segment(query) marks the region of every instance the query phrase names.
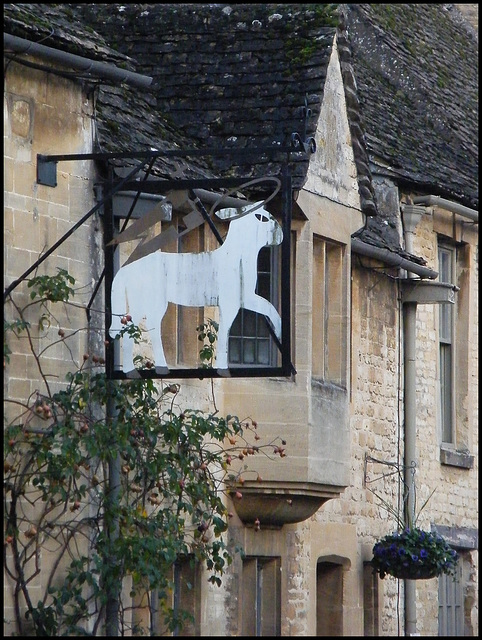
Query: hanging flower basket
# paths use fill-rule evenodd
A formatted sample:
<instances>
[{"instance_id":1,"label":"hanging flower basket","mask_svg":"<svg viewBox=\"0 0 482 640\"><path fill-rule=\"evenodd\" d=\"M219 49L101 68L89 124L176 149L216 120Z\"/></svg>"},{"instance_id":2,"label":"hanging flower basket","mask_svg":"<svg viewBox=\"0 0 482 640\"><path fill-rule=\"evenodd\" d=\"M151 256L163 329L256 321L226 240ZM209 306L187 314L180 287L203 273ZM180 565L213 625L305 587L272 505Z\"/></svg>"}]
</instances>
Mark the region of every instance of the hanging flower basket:
<instances>
[{"instance_id":1,"label":"hanging flower basket","mask_svg":"<svg viewBox=\"0 0 482 640\"><path fill-rule=\"evenodd\" d=\"M422 566L417 566L417 564L409 564L408 566L394 570L392 574L390 569L390 574L399 579L409 579L413 580L426 579L430 579L438 576L439 574L438 569L428 566L420 565Z\"/></svg>"},{"instance_id":2,"label":"hanging flower basket","mask_svg":"<svg viewBox=\"0 0 482 640\"><path fill-rule=\"evenodd\" d=\"M444 573L454 576L458 559L458 555L443 537L434 532L428 532L415 528L407 528L400 532L387 535L373 546L372 566L382 579L388 574L400 579L409 579L413 580L434 578Z\"/></svg>"}]
</instances>

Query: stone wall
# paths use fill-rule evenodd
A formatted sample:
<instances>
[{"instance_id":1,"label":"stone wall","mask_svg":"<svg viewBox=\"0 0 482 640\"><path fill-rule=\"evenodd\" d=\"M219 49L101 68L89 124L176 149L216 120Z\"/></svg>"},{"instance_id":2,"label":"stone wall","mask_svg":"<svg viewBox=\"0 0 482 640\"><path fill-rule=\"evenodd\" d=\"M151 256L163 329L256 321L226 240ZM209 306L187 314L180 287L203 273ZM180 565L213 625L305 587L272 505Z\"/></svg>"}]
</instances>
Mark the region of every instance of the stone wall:
<instances>
[{"instance_id":1,"label":"stone wall","mask_svg":"<svg viewBox=\"0 0 482 640\"><path fill-rule=\"evenodd\" d=\"M282 635L313 635L316 630L316 561L334 557L344 566L344 635L361 635L363 628L363 562L370 560L374 541L397 527L370 489L375 490L396 509L400 495L399 476L390 473L380 481L376 478L394 469L382 463L401 464L403 455L403 350L401 346L401 307L397 272L366 258L352 257L350 375L349 393L350 425L349 485L339 498L328 500L312 518L299 524L254 532L235 517L229 535L252 555L277 555L282 559ZM4 273L7 286L26 271L94 205L91 163L58 163L56 188L36 183L37 153L78 153L90 151L92 136L92 106L79 85L44 72L18 67L14 61L7 66L5 109L5 232ZM457 223L457 242L467 241L468 304L466 394L460 404L460 418L464 425L464 441L475 461L472 470L441 464L436 402L437 373L436 306L420 305L417 314L417 448L420 462L417 477L419 506L436 486L437 490L422 514L420 523L477 529L478 419L478 302L477 241L473 226ZM325 235L335 219L338 227L330 231L332 237L342 229L346 236L355 229L342 228L342 205L324 202L308 224L297 222L295 228L298 234L295 309L296 362L299 372L295 381L228 380L215 383L219 411L260 417L262 437L281 435L288 438L288 458L276 462L273 473L278 480L292 480L296 474L295 457L305 472L307 452L308 414L311 356L310 257L312 232ZM76 277L75 301L86 305L99 275L101 250L98 219L96 214L39 266L38 273L54 273L59 266ZM241 561L238 555L221 590L207 588L203 595L202 635L239 634L243 602L239 602ZM4 392L13 399L23 400L40 389L36 364L22 341L14 341L11 362L6 365ZM85 331L75 335L71 353L60 339L48 354L47 369L56 376L51 385L61 386L64 375L101 336L94 331L101 326L100 316L91 338ZM454 220L449 212L438 211L423 218L416 232L415 253L425 257L429 266L436 268L436 231L450 236ZM380 635L398 635L403 619L403 593L396 580L388 577L381 582ZM417 630L422 635L437 635L437 594L434 580L417 583ZM55 309L58 324L39 334L39 348L48 345L62 328L66 333L87 324L83 308ZM466 616L477 636L477 552L470 552L470 569L465 590L473 604ZM194 381L185 385L185 395L203 404L209 402L210 385ZM327 473L330 450L317 460L319 477ZM28 291L22 283L14 291L15 300L28 302ZM12 619L8 580L5 589L5 620ZM36 315L28 317L35 326ZM7 303L7 319L12 315Z\"/></svg>"},{"instance_id":2,"label":"stone wall","mask_svg":"<svg viewBox=\"0 0 482 640\"><path fill-rule=\"evenodd\" d=\"M90 210L94 203L92 185L88 178L92 170L87 163L60 162L57 166L57 187L41 186L36 182L37 154L64 154L90 152L92 136L92 102L86 98L81 85L54 75L8 62L6 69L4 112L4 280L6 287L15 282L25 273ZM5 422L15 421L22 411L18 404L46 393L46 383L54 393L65 383L65 374L82 363L83 354L89 351L89 339L85 309L61 303L48 303L56 322L39 328L39 306L31 307L24 316L31 326L34 350L38 353L45 349L43 357L45 378L40 378L37 364L24 333L20 339L9 336L10 360L4 364L4 396L9 399L5 407ZM87 305L100 268L95 257L100 255L97 230L98 221L94 216L79 227L56 251L29 274L27 278L45 274L56 275L58 269L64 269L75 278L73 303ZM21 307L28 304L30 291L22 280L12 291L12 299ZM5 578L4 620L8 623L13 620L12 599L9 580ZM30 420L29 426L41 428L44 422L24 412L21 420ZM12 304L8 299L5 305L5 319L9 321L16 317ZM20 537L25 534L27 523L20 523ZM46 576L41 572L34 579L38 585ZM59 334L59 329L65 332L65 341Z\"/></svg>"}]
</instances>

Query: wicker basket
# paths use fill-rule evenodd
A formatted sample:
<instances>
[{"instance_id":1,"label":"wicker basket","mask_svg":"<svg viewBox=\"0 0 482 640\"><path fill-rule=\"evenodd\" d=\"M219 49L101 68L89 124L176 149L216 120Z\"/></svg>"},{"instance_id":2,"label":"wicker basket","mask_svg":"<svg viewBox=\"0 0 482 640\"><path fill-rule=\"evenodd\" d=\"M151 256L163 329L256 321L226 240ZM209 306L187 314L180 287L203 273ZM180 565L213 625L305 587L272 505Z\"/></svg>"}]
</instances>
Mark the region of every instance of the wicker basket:
<instances>
[{"instance_id":1,"label":"wicker basket","mask_svg":"<svg viewBox=\"0 0 482 640\"><path fill-rule=\"evenodd\" d=\"M396 578L401 579L417 580L424 579L431 579L438 576L440 572L432 566L428 566L413 564L409 564L408 566L397 569L391 569L385 572Z\"/></svg>"}]
</instances>

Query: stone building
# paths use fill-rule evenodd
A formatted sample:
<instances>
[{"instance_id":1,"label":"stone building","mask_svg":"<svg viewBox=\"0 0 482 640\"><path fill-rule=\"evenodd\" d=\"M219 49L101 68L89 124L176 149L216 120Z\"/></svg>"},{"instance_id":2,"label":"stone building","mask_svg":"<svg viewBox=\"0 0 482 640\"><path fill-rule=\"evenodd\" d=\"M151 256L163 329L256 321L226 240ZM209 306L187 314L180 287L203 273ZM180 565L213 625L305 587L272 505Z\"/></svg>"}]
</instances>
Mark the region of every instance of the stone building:
<instances>
[{"instance_id":1,"label":"stone building","mask_svg":"<svg viewBox=\"0 0 482 640\"><path fill-rule=\"evenodd\" d=\"M102 348L104 335L104 228L110 206L117 226L133 211L132 220L141 221L165 202L165 180L176 195L157 223L164 231L185 221L185 190L191 188L205 210L222 201L231 207L261 200L281 224L291 212L287 259L272 251L267 264L268 292L289 329L282 342L290 344L288 367L256 314L239 316L231 329L229 374L212 377L219 411L255 418L266 442L281 433L287 442L284 460L258 459L255 466L261 481L244 480L242 501L232 501L229 539L241 547L219 588L208 584L203 568L189 578L194 585L188 601L195 618L188 635L478 635L478 38L455 5L317 5L208 5L202 4L54 5L6 4L4 11L5 52L4 232L5 316L12 319L12 305L28 301L27 277L64 269L76 278L76 307L57 318L64 330L88 324L69 353L60 342L47 352L48 365L56 374L51 387L60 389L65 375L85 351ZM425 580L380 579L370 565L374 542L398 527L381 501L401 513L407 485L409 505L423 506L418 525L443 535L460 554L457 582L445 575ZM204 311L183 313L178 306L166 314L165 352L185 397L200 406L208 403L210 387L193 372L190 323L202 321ZM43 385L29 349L19 340L5 366L4 390L9 403L28 399ZM219 245L209 225L197 226L176 250L208 251ZM9 575L5 580L5 634L15 634L15 600ZM49 345L56 331L38 334L40 347ZM40 594L45 585L41 571L33 584ZM124 185L113 198L109 191L123 180ZM256 376L256 366L269 370Z\"/></svg>"}]
</instances>

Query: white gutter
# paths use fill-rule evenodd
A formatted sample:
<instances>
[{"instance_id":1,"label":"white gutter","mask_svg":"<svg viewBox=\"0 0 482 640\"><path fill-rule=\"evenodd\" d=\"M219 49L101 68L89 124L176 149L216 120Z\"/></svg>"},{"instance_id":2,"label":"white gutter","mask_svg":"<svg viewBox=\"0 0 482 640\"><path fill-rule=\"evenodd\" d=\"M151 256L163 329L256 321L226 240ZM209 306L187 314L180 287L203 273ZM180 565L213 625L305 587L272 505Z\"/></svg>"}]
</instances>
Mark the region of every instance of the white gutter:
<instances>
[{"instance_id":1,"label":"white gutter","mask_svg":"<svg viewBox=\"0 0 482 640\"><path fill-rule=\"evenodd\" d=\"M151 85L153 78L122 69L114 65L96 61L39 44L19 37L4 33L4 55L7 51L11 51L17 54L25 54L34 55L49 61L54 61L63 64L76 70L91 74L96 77L108 79L129 85L137 88L146 89Z\"/></svg>"},{"instance_id":2,"label":"white gutter","mask_svg":"<svg viewBox=\"0 0 482 640\"><path fill-rule=\"evenodd\" d=\"M424 266L406 259L394 252L387 249L375 246L364 242L356 238L351 238L351 247L353 252L362 255L379 260L391 266L400 268L424 278L435 279L438 277L438 273Z\"/></svg>"},{"instance_id":3,"label":"white gutter","mask_svg":"<svg viewBox=\"0 0 482 640\"><path fill-rule=\"evenodd\" d=\"M414 204L422 204L426 206L437 206L466 218L470 219L478 223L478 211L449 200L433 195L426 196L414 197L413 200Z\"/></svg>"}]
</instances>

